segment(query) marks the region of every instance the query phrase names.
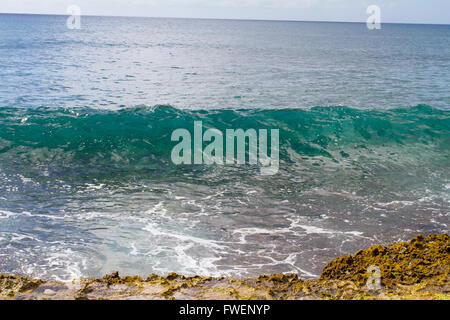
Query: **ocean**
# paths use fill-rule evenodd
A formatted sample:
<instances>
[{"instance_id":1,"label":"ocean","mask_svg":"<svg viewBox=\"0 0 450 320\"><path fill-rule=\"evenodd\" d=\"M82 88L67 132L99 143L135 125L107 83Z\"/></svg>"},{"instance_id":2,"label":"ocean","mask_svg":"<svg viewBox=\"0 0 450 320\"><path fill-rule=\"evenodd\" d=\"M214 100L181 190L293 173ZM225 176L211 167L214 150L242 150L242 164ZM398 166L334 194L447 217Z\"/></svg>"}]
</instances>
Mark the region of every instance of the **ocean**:
<instances>
[{"instance_id":1,"label":"ocean","mask_svg":"<svg viewBox=\"0 0 450 320\"><path fill-rule=\"evenodd\" d=\"M383 24L381 30L368 30L364 23L337 23L105 17L81 17L81 30L67 29L65 16L0 14L0 239L0 273L63 280L85 277L98 277L116 270L123 274L145 276L149 273L246 277L274 273L297 273L303 279L317 278L328 260L376 244L387 244L423 233L449 233L450 197L450 25ZM279 129L279 170L272 176L261 175L258 165L175 165L171 159L173 131L181 128L193 132L194 121L201 121L205 127L223 131L227 129Z\"/></svg>"}]
</instances>

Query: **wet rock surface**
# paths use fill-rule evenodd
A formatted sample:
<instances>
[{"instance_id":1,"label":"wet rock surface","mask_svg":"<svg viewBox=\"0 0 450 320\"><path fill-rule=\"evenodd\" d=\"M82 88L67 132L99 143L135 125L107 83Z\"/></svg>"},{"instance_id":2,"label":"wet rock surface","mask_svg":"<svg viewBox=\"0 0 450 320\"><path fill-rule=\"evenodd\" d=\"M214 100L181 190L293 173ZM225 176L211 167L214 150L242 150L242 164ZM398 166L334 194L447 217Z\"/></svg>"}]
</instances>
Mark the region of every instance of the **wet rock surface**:
<instances>
[{"instance_id":1,"label":"wet rock surface","mask_svg":"<svg viewBox=\"0 0 450 320\"><path fill-rule=\"evenodd\" d=\"M450 237L445 234L441 235L418 236L407 242L396 243L389 247L375 246L357 252L352 256L339 257L328 263L319 279L304 281L294 274L263 275L256 278L237 279L224 277L218 278L198 276L190 277L172 273L165 277L153 274L144 279L138 276L121 277L117 271L100 279L81 279L70 282L45 281L23 277L0 275L0 299L76 300L121 299L192 299L196 300L207 299L233 300L266 299L296 300L329 299L437 299L450 300L450 286L449 282L450 266ZM366 272L372 266L378 267L381 275L379 288L367 286L367 282L373 274Z\"/></svg>"}]
</instances>

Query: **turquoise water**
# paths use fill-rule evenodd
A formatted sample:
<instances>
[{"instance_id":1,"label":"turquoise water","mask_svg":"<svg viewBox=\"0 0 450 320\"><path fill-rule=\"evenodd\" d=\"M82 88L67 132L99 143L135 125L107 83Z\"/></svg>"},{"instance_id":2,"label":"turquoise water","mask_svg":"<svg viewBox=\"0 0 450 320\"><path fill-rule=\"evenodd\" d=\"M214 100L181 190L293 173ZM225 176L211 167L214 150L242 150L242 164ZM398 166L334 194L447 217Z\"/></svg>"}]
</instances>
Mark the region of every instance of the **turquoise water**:
<instances>
[{"instance_id":1,"label":"turquoise water","mask_svg":"<svg viewBox=\"0 0 450 320\"><path fill-rule=\"evenodd\" d=\"M363 24L82 17L82 30L66 30L64 17L48 16L0 15L0 183L0 273L24 274L42 278L67 279L84 276L99 276L117 269L123 274L140 274L177 272L187 274L252 276L263 273L295 272L304 278L317 277L328 260L376 243L388 243L422 233L448 233L450 206L450 26L384 25L381 31L368 31ZM194 121L202 121L204 128L227 129L280 129L280 163L277 175L261 176L256 165L173 165L171 133L180 127L193 131Z\"/></svg>"}]
</instances>

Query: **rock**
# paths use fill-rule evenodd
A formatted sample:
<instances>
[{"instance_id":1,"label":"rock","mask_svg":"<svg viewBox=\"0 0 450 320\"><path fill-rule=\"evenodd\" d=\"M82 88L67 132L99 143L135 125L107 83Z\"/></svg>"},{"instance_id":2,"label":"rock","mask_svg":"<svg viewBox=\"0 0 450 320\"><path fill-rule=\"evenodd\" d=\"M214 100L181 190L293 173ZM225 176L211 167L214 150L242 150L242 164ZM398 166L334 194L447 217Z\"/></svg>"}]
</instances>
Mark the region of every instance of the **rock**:
<instances>
[{"instance_id":1,"label":"rock","mask_svg":"<svg viewBox=\"0 0 450 320\"><path fill-rule=\"evenodd\" d=\"M120 279L119 273L120 272L116 271L104 276L103 279L107 281L113 280L116 279Z\"/></svg>"},{"instance_id":2,"label":"rock","mask_svg":"<svg viewBox=\"0 0 450 320\"><path fill-rule=\"evenodd\" d=\"M448 252L450 244L450 237L446 234L441 235L430 235L427 237L420 235L412 239L408 242L403 242L395 244L389 247L384 247L379 245L371 247L366 250L360 250L353 256L338 257L327 264L323 270L320 280L350 280L356 282L361 286L365 284L370 275L366 270L371 266L376 266L380 268L382 284L387 286L402 285L411 285L419 283L423 280L433 278L437 281L444 280L448 281L450 269L450 256Z\"/></svg>"},{"instance_id":3,"label":"rock","mask_svg":"<svg viewBox=\"0 0 450 320\"><path fill-rule=\"evenodd\" d=\"M56 293L56 292L50 289L45 289L47 290L44 290L43 294L46 295L55 295Z\"/></svg>"},{"instance_id":4,"label":"rock","mask_svg":"<svg viewBox=\"0 0 450 320\"><path fill-rule=\"evenodd\" d=\"M450 286L449 281L450 263L449 259L450 237L445 234L441 235L417 236L410 241L394 244L388 247L377 245L350 255L339 257L328 263L323 270L320 279L303 281L295 274L262 275L257 278L236 279L220 277L216 278L199 276L187 277L172 272L166 277L153 274L144 280L138 276L126 276L121 278L117 271L98 279L82 279L67 283L55 281L44 281L25 277L7 276L0 275L0 299L69 299L73 300L124 299L169 299L186 299L207 300L240 299L244 300L255 299L278 299L282 300L297 299L307 300L326 299L439 299L450 300ZM381 288L374 290L366 287L367 278L371 275L367 273L368 266L378 266L382 284Z\"/></svg>"}]
</instances>

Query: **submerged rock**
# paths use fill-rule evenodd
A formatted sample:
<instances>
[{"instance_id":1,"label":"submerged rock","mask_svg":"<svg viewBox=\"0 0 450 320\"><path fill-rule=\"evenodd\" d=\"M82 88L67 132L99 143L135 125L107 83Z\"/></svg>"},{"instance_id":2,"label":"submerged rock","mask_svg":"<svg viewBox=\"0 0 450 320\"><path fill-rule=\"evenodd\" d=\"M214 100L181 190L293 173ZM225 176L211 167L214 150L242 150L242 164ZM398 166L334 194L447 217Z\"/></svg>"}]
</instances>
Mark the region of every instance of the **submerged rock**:
<instances>
[{"instance_id":1,"label":"submerged rock","mask_svg":"<svg viewBox=\"0 0 450 320\"><path fill-rule=\"evenodd\" d=\"M82 279L64 283L55 281L45 281L24 277L0 276L0 299L212 299L280 299L284 300L293 299L439 299L450 300L449 271L450 267L450 236L444 235L417 236L410 241L394 244L390 247L374 246L357 252L352 256L338 257L326 265L319 280L302 281L296 274L263 275L256 278L235 279L222 277L218 278L197 276L187 277L172 272L166 277L153 274L144 279L137 276L120 277L118 271L98 279ZM379 288L367 287L366 283L371 274L366 271L374 265L380 272L380 284Z\"/></svg>"}]
</instances>

